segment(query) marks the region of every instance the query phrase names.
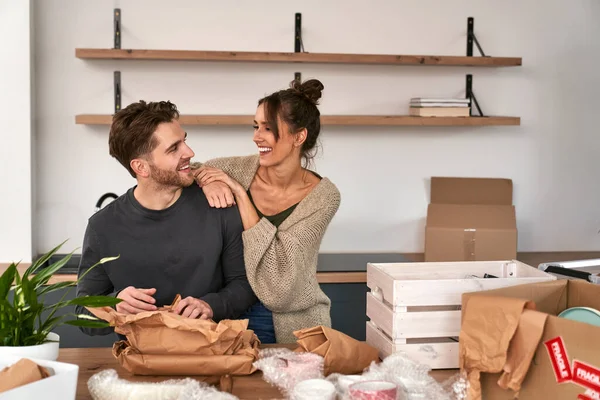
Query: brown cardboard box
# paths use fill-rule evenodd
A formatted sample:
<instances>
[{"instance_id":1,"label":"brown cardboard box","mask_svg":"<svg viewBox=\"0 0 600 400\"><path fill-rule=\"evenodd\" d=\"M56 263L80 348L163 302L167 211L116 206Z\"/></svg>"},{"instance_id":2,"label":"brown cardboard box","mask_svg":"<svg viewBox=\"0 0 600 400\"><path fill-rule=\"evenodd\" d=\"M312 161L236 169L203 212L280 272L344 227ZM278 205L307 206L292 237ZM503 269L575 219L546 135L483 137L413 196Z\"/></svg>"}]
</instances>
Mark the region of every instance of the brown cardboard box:
<instances>
[{"instance_id":1,"label":"brown cardboard box","mask_svg":"<svg viewBox=\"0 0 600 400\"><path fill-rule=\"evenodd\" d=\"M513 182L509 179L489 178L457 178L431 177L431 200L428 207L425 237L425 261L489 261L517 259L517 234L515 209L512 203Z\"/></svg>"},{"instance_id":2,"label":"brown cardboard box","mask_svg":"<svg viewBox=\"0 0 600 400\"><path fill-rule=\"evenodd\" d=\"M514 286L500 289L463 294L463 300L461 340L468 336L475 337L483 330L496 326L492 331L504 331L499 335L506 335L507 325L504 321L492 321L492 315L502 315L501 319L511 320L509 310L503 308L505 303L501 300L520 299L534 301L536 311L524 311L523 315L527 312L546 316L541 333L541 338L536 341L532 347L533 356L530 364L523 369L523 378L519 394L519 399L595 399L594 389L600 395L600 327L555 316L564 310L573 307L589 307L600 310L600 286L578 280L557 280L555 281ZM509 389L502 389L498 384L501 373L483 373L481 375L482 399L496 400L513 399L516 392ZM482 296L493 296L493 305L487 308L482 315L471 315L469 309L472 301L475 307L483 301ZM524 352L524 347L515 344L516 333L508 346L508 353ZM499 348L492 354L485 354L486 361L503 354L504 350ZM517 330L526 331L528 327L523 326L521 319ZM479 354L485 346L468 350ZM474 341L483 343L487 339L481 336ZM472 321L470 327L466 327L468 318ZM512 370L518 372L519 368L513 365ZM493 344L488 336L487 345ZM472 354L467 358L479 357Z\"/></svg>"}]
</instances>

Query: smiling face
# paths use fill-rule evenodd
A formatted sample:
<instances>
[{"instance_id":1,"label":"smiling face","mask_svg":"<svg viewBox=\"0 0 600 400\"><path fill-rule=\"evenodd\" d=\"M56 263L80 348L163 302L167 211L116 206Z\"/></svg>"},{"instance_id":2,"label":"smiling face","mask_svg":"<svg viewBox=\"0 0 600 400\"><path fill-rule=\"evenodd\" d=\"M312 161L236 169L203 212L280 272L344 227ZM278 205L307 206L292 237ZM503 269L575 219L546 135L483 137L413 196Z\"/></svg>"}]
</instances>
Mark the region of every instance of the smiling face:
<instances>
[{"instance_id":1,"label":"smiling face","mask_svg":"<svg viewBox=\"0 0 600 400\"><path fill-rule=\"evenodd\" d=\"M190 168L190 161L195 155L191 148L186 144L187 133L181 127L178 120L167 123L161 123L154 133L154 139L158 144L150 154L146 157L147 169L146 177L158 185L164 187L173 187L178 188L190 186L194 181L194 177Z\"/></svg>"},{"instance_id":2,"label":"smiling face","mask_svg":"<svg viewBox=\"0 0 600 400\"><path fill-rule=\"evenodd\" d=\"M253 140L257 146L260 156L260 165L266 167L278 165L290 158L300 159L299 139L301 139L298 135L290 133L288 125L278 118L279 132L279 137L277 140L265 115L265 106L264 103L257 107L254 122L254 133Z\"/></svg>"}]
</instances>

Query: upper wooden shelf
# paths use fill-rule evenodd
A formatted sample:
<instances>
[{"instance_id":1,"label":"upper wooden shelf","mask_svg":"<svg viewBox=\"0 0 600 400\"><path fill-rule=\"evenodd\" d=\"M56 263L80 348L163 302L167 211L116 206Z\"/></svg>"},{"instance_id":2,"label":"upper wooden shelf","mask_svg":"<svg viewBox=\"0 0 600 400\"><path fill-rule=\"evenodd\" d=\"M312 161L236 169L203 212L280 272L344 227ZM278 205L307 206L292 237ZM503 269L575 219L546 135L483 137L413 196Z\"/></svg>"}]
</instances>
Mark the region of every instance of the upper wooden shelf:
<instances>
[{"instance_id":1,"label":"upper wooden shelf","mask_svg":"<svg viewBox=\"0 0 600 400\"><path fill-rule=\"evenodd\" d=\"M483 126L520 125L520 117L495 116L477 117L420 117L400 115L396 116L372 115L330 115L321 117L321 125L354 126ZM182 125L252 125L253 116L249 115L181 115L179 120ZM76 116L76 124L95 125L111 125L112 115L82 114Z\"/></svg>"},{"instance_id":2,"label":"upper wooden shelf","mask_svg":"<svg viewBox=\"0 0 600 400\"><path fill-rule=\"evenodd\" d=\"M499 67L518 66L522 65L522 57L494 57L460 56L363 54L314 53L302 52L297 53L287 52L257 52L178 50L112 49L88 48L77 48L75 52L78 59L123 59L148 60L216 61L261 62L319 63L340 64L371 64L394 65L422 65Z\"/></svg>"}]
</instances>

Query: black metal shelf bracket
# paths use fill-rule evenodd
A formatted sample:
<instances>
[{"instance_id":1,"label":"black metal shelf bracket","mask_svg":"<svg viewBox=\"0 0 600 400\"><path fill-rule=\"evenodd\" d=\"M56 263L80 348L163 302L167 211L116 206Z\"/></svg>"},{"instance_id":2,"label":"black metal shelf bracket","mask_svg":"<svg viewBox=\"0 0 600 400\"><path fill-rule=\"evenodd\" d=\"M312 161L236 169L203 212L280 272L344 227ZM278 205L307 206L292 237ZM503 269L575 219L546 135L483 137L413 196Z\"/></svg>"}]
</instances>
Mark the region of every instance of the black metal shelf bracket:
<instances>
[{"instance_id":1,"label":"black metal shelf bracket","mask_svg":"<svg viewBox=\"0 0 600 400\"><path fill-rule=\"evenodd\" d=\"M485 54L483 50L478 41L474 32L474 18L469 16L467 27L467 56L473 56L473 42L476 45L482 57L490 57Z\"/></svg>"},{"instance_id":2,"label":"black metal shelf bracket","mask_svg":"<svg viewBox=\"0 0 600 400\"><path fill-rule=\"evenodd\" d=\"M116 113L121 110L121 75L120 71L114 71L114 93L115 109L115 113Z\"/></svg>"},{"instance_id":3,"label":"black metal shelf bracket","mask_svg":"<svg viewBox=\"0 0 600 400\"><path fill-rule=\"evenodd\" d=\"M300 72L296 72L294 75L294 79L296 82L301 83L301 74Z\"/></svg>"},{"instance_id":4,"label":"black metal shelf bracket","mask_svg":"<svg viewBox=\"0 0 600 400\"><path fill-rule=\"evenodd\" d=\"M115 9L114 10L114 49L121 49L121 9L117 8Z\"/></svg>"},{"instance_id":5,"label":"black metal shelf bracket","mask_svg":"<svg viewBox=\"0 0 600 400\"><path fill-rule=\"evenodd\" d=\"M300 13L296 13L295 16L295 31L294 38L295 36L294 45L295 53L304 52L304 47L302 39L302 14Z\"/></svg>"},{"instance_id":6,"label":"black metal shelf bracket","mask_svg":"<svg viewBox=\"0 0 600 400\"><path fill-rule=\"evenodd\" d=\"M469 99L469 104L470 110L469 112L470 116L473 116L473 103L474 103L479 113L480 118L485 116L482 111L478 103L472 88L473 88L473 82L472 75L467 73L466 78L466 98Z\"/></svg>"}]
</instances>

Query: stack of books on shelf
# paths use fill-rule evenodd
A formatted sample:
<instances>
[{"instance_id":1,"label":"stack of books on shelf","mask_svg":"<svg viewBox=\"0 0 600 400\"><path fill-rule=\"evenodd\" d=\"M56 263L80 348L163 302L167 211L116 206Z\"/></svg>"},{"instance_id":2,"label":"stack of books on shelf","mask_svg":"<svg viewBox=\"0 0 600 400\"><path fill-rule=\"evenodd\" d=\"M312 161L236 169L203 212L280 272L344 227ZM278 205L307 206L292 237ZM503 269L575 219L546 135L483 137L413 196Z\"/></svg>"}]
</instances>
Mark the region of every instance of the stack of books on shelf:
<instances>
[{"instance_id":1,"label":"stack of books on shelf","mask_svg":"<svg viewBox=\"0 0 600 400\"><path fill-rule=\"evenodd\" d=\"M410 103L409 113L411 116L432 117L470 117L470 104L469 99L441 98L411 98Z\"/></svg>"}]
</instances>

